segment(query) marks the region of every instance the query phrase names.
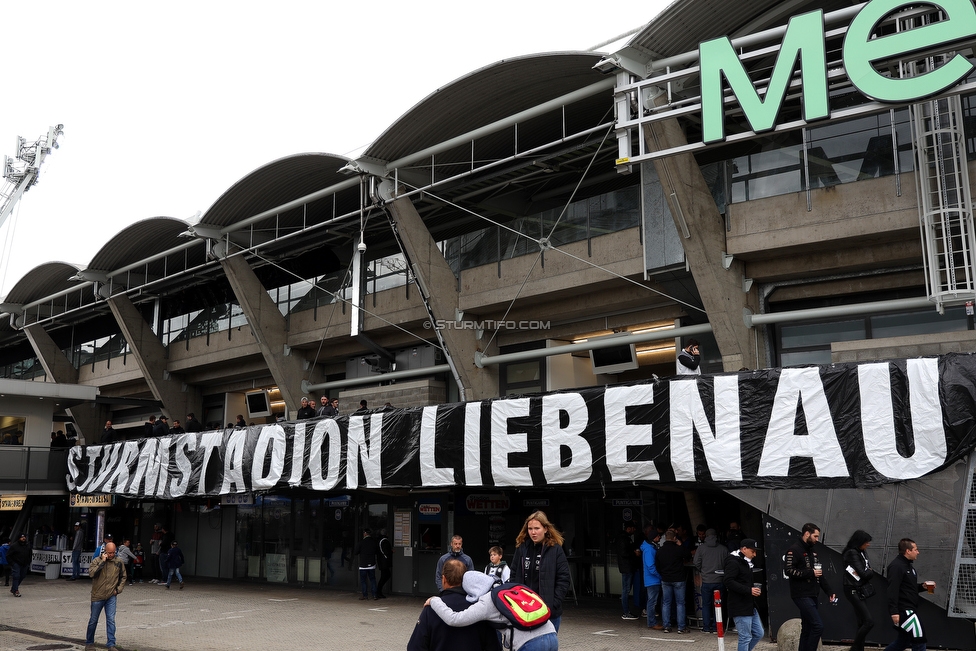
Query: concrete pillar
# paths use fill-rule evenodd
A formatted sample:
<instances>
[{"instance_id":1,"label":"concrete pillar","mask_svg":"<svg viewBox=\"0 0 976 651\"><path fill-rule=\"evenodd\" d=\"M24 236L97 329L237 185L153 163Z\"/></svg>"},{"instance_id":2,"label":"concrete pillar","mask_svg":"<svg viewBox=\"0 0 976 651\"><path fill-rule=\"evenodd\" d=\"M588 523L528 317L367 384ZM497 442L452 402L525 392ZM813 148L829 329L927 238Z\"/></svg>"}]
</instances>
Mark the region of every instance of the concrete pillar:
<instances>
[{"instance_id":1,"label":"concrete pillar","mask_svg":"<svg viewBox=\"0 0 976 651\"><path fill-rule=\"evenodd\" d=\"M77 384L79 377L78 371L40 324L25 325L24 331L34 351L45 371L48 382L67 384ZM106 406L91 403L76 406L68 409L80 436L84 437L86 442L91 443L97 442L109 412Z\"/></svg>"},{"instance_id":2,"label":"concrete pillar","mask_svg":"<svg viewBox=\"0 0 976 651\"><path fill-rule=\"evenodd\" d=\"M387 206L396 225L407 257L417 278L422 292L426 294L432 319L454 322L460 303L456 277L426 227L410 198L399 198ZM470 401L492 398L498 395L499 386L497 366L480 369L474 363L475 352L486 352L477 339L473 330L457 329L440 329L439 334L450 357L464 391L464 399Z\"/></svg>"},{"instance_id":3,"label":"concrete pillar","mask_svg":"<svg viewBox=\"0 0 976 651\"><path fill-rule=\"evenodd\" d=\"M723 252L727 251L725 224L693 154L687 153L653 161L665 192L685 252L685 256L693 276L722 356L724 371L735 371L743 367L755 368L764 365L764 360L757 361L756 334L743 322L743 309L747 307L755 313L758 305L755 287L748 293L742 291L746 265L740 260L733 260L727 270L723 265ZM672 119L645 125L644 134L649 152L687 145L687 140L677 121ZM685 227L690 236L684 237Z\"/></svg>"},{"instance_id":4,"label":"concrete pillar","mask_svg":"<svg viewBox=\"0 0 976 651\"><path fill-rule=\"evenodd\" d=\"M297 350L293 355L287 345L286 319L242 255L221 258L220 263L258 343L265 362L291 413L295 413L299 407L302 396L301 383L305 373L304 358Z\"/></svg>"},{"instance_id":5,"label":"concrete pillar","mask_svg":"<svg viewBox=\"0 0 976 651\"><path fill-rule=\"evenodd\" d=\"M188 412L202 413L202 400L198 390L171 376L166 369L167 351L130 299L124 294L117 294L107 300L110 308L154 397L162 404L162 412L171 419L184 419Z\"/></svg>"}]
</instances>

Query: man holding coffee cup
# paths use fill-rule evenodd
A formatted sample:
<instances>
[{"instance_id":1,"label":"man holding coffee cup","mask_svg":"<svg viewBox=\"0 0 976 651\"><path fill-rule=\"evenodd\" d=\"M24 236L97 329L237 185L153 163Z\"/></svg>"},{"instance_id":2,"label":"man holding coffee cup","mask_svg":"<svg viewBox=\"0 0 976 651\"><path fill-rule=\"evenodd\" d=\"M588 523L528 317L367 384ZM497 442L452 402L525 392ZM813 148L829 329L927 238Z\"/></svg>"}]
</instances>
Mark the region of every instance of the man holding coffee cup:
<instances>
[{"instance_id":1,"label":"man holding coffee cup","mask_svg":"<svg viewBox=\"0 0 976 651\"><path fill-rule=\"evenodd\" d=\"M753 581L753 560L757 554L758 546L755 540L747 538L741 541L740 548L725 557L723 581L727 589L727 602L728 614L734 619L738 637L738 651L752 651L765 634L755 602L761 593L761 584Z\"/></svg>"},{"instance_id":2,"label":"man holding coffee cup","mask_svg":"<svg viewBox=\"0 0 976 651\"><path fill-rule=\"evenodd\" d=\"M889 613L897 632L897 638L887 646L885 651L901 651L909 647L914 651L926 651L926 641L918 615L917 608L919 599L918 594L923 591L934 593L935 581L917 582L917 575L913 564L919 553L916 543L912 539L904 538L899 541L899 554L888 567L887 574L889 585L887 595Z\"/></svg>"},{"instance_id":3,"label":"man holding coffee cup","mask_svg":"<svg viewBox=\"0 0 976 651\"><path fill-rule=\"evenodd\" d=\"M817 651L823 629L823 623L818 610L818 592L821 590L830 597L831 603L835 603L837 598L835 591L831 590L822 569L821 560L815 549L820 537L820 528L812 523L806 523L801 530L801 538L787 550L784 565L784 571L789 579L791 597L800 611L801 632L797 651Z\"/></svg>"}]
</instances>

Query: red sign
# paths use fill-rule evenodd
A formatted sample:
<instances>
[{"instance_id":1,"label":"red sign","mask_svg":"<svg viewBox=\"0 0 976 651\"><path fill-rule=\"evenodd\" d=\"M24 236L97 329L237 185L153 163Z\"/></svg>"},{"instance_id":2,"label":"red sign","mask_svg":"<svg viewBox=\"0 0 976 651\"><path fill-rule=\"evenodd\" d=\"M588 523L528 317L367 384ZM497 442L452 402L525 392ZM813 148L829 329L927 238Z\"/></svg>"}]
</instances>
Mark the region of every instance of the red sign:
<instances>
[{"instance_id":1,"label":"red sign","mask_svg":"<svg viewBox=\"0 0 976 651\"><path fill-rule=\"evenodd\" d=\"M441 514L441 505L438 503L423 503L419 505L419 514L426 516L435 516Z\"/></svg>"},{"instance_id":2,"label":"red sign","mask_svg":"<svg viewBox=\"0 0 976 651\"><path fill-rule=\"evenodd\" d=\"M507 496L500 494L495 495L489 494L470 494L466 500L466 508L473 513L498 513L507 511L510 507L510 501Z\"/></svg>"}]
</instances>

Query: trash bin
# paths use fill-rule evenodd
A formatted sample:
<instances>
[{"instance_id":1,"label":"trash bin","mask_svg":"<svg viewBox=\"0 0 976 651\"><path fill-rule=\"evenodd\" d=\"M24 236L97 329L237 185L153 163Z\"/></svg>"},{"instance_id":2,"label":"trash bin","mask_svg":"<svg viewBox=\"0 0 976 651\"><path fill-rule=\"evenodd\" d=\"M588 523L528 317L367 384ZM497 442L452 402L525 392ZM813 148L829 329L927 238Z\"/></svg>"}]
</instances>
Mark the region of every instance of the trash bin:
<instances>
[{"instance_id":1,"label":"trash bin","mask_svg":"<svg viewBox=\"0 0 976 651\"><path fill-rule=\"evenodd\" d=\"M49 562L46 564L45 577L48 580L54 580L59 578L61 571L61 562Z\"/></svg>"}]
</instances>

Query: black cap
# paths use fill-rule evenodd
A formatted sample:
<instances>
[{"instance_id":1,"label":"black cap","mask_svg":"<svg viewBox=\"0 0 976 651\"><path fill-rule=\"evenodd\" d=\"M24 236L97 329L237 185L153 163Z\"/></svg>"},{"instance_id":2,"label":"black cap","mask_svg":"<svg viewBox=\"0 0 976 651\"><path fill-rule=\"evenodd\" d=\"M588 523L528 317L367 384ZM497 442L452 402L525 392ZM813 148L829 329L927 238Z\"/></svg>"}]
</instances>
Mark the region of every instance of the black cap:
<instances>
[{"instance_id":1,"label":"black cap","mask_svg":"<svg viewBox=\"0 0 976 651\"><path fill-rule=\"evenodd\" d=\"M628 528L636 528L637 526L635 522L631 520L632 521L625 521L623 525L625 529Z\"/></svg>"},{"instance_id":2,"label":"black cap","mask_svg":"<svg viewBox=\"0 0 976 651\"><path fill-rule=\"evenodd\" d=\"M739 545L740 548L748 548L754 550L758 550L759 548L757 543L754 539L746 538L741 541Z\"/></svg>"}]
</instances>

